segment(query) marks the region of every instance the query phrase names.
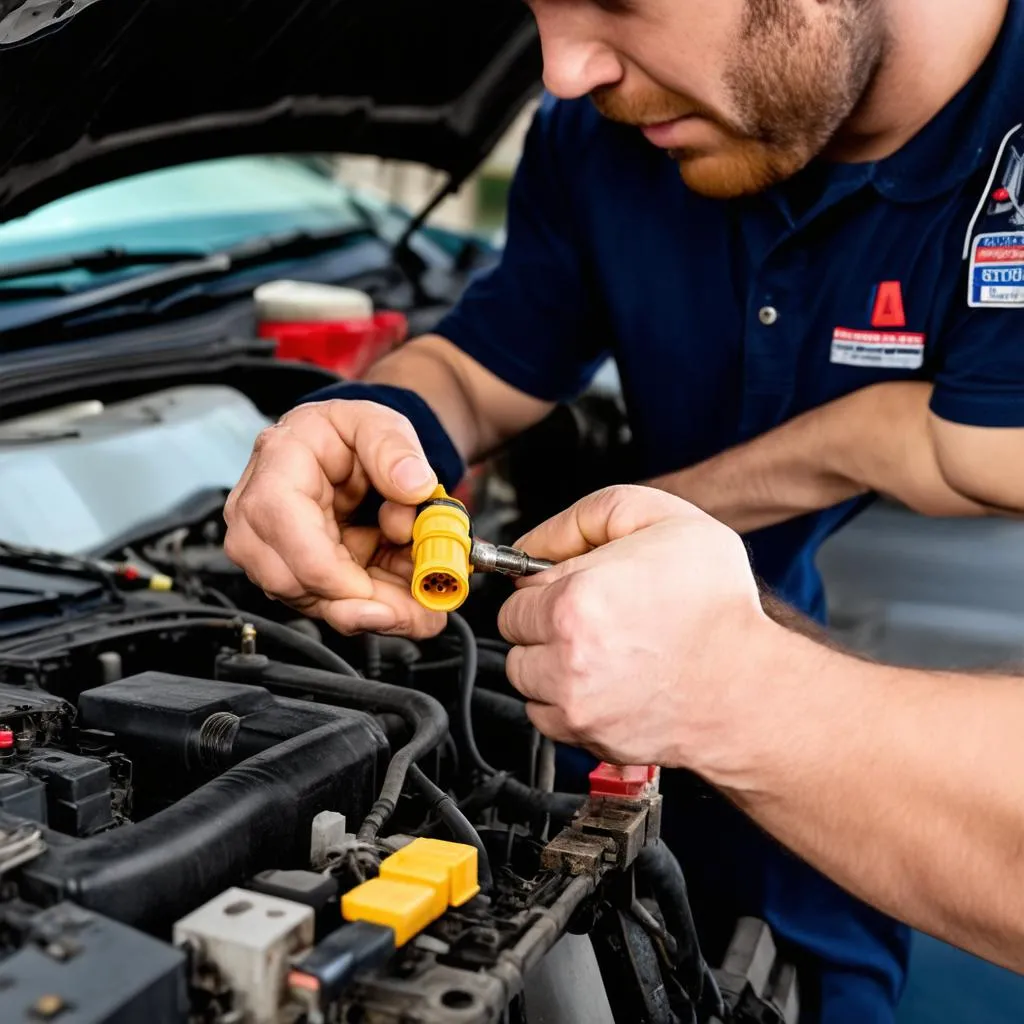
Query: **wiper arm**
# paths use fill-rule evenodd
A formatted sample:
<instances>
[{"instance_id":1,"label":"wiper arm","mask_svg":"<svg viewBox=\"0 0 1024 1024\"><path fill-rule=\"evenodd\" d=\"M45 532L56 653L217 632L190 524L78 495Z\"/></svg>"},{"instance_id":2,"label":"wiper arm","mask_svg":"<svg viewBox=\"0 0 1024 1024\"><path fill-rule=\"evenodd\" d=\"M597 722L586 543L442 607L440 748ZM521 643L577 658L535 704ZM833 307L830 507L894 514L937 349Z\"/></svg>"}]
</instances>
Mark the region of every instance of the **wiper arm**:
<instances>
[{"instance_id":1,"label":"wiper arm","mask_svg":"<svg viewBox=\"0 0 1024 1024\"><path fill-rule=\"evenodd\" d=\"M158 292L167 288L207 278L219 277L232 268L232 262L229 256L221 254L214 255L176 264L109 284L60 297L27 303L12 311L0 311L0 333L62 320L74 315L104 307L126 299L141 297L149 292ZM0 301L4 291L0 288Z\"/></svg>"},{"instance_id":2,"label":"wiper arm","mask_svg":"<svg viewBox=\"0 0 1024 1024\"><path fill-rule=\"evenodd\" d=\"M0 313L0 333L64 320L77 314L97 310L124 300L141 298L150 292L162 292L173 286L223 276L230 272L277 260L302 258L327 251L356 237L376 237L375 231L366 226L315 231L302 229L260 237L200 258L193 258L105 285L26 305L19 309ZM5 293L0 288L0 302Z\"/></svg>"},{"instance_id":3,"label":"wiper arm","mask_svg":"<svg viewBox=\"0 0 1024 1024\"><path fill-rule=\"evenodd\" d=\"M114 574L109 566L96 559L83 558L52 551L21 546L0 540L0 565L41 574L48 574L85 577L100 582L119 602L123 602L123 597L117 586Z\"/></svg>"},{"instance_id":4,"label":"wiper arm","mask_svg":"<svg viewBox=\"0 0 1024 1024\"><path fill-rule=\"evenodd\" d=\"M234 268L256 265L271 259L299 258L328 250L343 242L362 236L375 236L372 224L349 227L313 230L309 229L296 229L258 237L220 251L221 255L229 256Z\"/></svg>"},{"instance_id":5,"label":"wiper arm","mask_svg":"<svg viewBox=\"0 0 1024 1024\"><path fill-rule=\"evenodd\" d=\"M100 273L133 266L176 264L203 258L205 254L197 250L134 251L120 247L108 247L99 249L17 262L0 266L0 282L42 276L74 270L84 270L95 273Z\"/></svg>"}]
</instances>

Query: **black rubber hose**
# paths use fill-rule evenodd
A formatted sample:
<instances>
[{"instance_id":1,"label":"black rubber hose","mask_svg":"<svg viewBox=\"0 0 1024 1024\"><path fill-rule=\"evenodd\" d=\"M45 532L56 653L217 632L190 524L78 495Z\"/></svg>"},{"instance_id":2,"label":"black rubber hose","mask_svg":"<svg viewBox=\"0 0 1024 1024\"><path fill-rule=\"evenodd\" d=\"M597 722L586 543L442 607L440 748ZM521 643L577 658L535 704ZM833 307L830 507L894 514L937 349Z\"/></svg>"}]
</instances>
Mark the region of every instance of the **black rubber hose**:
<instances>
[{"instance_id":1,"label":"black rubber hose","mask_svg":"<svg viewBox=\"0 0 1024 1024\"><path fill-rule=\"evenodd\" d=\"M545 791L530 787L508 775L498 796L498 805L529 816L549 815L554 823L561 825L567 824L575 815L586 799L583 795Z\"/></svg>"},{"instance_id":2,"label":"black rubber hose","mask_svg":"<svg viewBox=\"0 0 1024 1024\"><path fill-rule=\"evenodd\" d=\"M128 924L159 931L217 893L262 870L307 858L312 818L321 811L352 807L353 779L343 768L380 755L386 742L378 724L367 716L355 731L351 718L344 718L278 744L239 763L169 807L138 823L64 845L53 845L46 853L23 868L22 881L26 894L49 901L64 897Z\"/></svg>"},{"instance_id":3,"label":"black rubber hose","mask_svg":"<svg viewBox=\"0 0 1024 1024\"><path fill-rule=\"evenodd\" d=\"M414 732L410 740L393 755L377 800L360 827L358 835L362 841L372 841L393 812L401 795L410 766L442 743L448 732L448 718L443 706L433 698L416 691L381 682L343 676L319 670L270 662L247 671L237 669L230 659L222 663L222 671L247 681L258 681L268 689L310 694L365 711L396 713L408 722Z\"/></svg>"},{"instance_id":4,"label":"black rubber hose","mask_svg":"<svg viewBox=\"0 0 1024 1024\"><path fill-rule=\"evenodd\" d=\"M678 860L665 843L661 840L643 848L637 858L636 868L642 879L646 880L661 910L668 932L676 941L680 979L692 1001L699 1004L709 979L713 982L713 978L702 954L691 909L684 875Z\"/></svg>"},{"instance_id":5,"label":"black rubber hose","mask_svg":"<svg viewBox=\"0 0 1024 1024\"><path fill-rule=\"evenodd\" d=\"M488 854L481 837L450 796L434 783L415 763L410 769L410 779L430 803L430 808L448 827L455 841L474 846L478 852L478 878L483 889L490 889L493 884L493 879Z\"/></svg>"},{"instance_id":6,"label":"black rubber hose","mask_svg":"<svg viewBox=\"0 0 1024 1024\"><path fill-rule=\"evenodd\" d=\"M366 677L376 680L381 678L383 666L382 648L379 635L367 632L364 636Z\"/></svg>"},{"instance_id":7,"label":"black rubber hose","mask_svg":"<svg viewBox=\"0 0 1024 1024\"><path fill-rule=\"evenodd\" d=\"M478 653L475 636L468 624L461 616L450 612L448 619L449 624L459 635L461 641L463 662L460 674L459 700L460 726L470 758L477 769L486 775L497 775L497 770L484 759L477 746L473 727L472 714L473 696L478 666Z\"/></svg>"}]
</instances>

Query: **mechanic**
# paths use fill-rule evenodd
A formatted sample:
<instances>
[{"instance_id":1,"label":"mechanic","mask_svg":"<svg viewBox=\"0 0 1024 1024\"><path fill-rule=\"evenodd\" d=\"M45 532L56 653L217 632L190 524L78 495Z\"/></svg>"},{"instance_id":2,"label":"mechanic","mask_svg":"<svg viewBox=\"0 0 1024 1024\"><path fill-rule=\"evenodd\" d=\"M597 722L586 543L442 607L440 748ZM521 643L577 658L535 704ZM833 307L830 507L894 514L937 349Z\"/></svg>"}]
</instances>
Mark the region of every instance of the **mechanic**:
<instances>
[{"instance_id":1,"label":"mechanic","mask_svg":"<svg viewBox=\"0 0 1024 1024\"><path fill-rule=\"evenodd\" d=\"M476 281L432 336L417 339L377 365L365 380L320 392L262 436L227 509L227 552L265 590L346 632L369 630L432 634L444 624L413 603L404 574L412 505L427 496L437 477L451 488L465 467L581 392L609 355L618 363L636 448L635 482L646 481L688 500L748 537L758 575L781 597L820 622L826 613L813 558L822 541L882 492L925 514L974 516L1024 509L1024 478L1011 471L1024 453L1024 346L1020 342L1024 288L1024 101L1018 83L1024 35L1024 0L534 0L548 93L531 129L510 197L507 245L497 268ZM783 850L724 799L710 799L689 773L666 773L667 833L688 874L707 955L717 960L742 913L762 916L800 964L807 1021L891 1022L906 970L909 930L861 903ZM350 518L370 486L393 501L380 511L381 533Z\"/></svg>"},{"instance_id":2,"label":"mechanic","mask_svg":"<svg viewBox=\"0 0 1024 1024\"><path fill-rule=\"evenodd\" d=\"M740 537L690 504L651 488L617 487L590 496L523 539L539 557L570 560L523 584L501 610L502 631L515 646L508 657L509 676L526 697L534 725L553 738L588 747L603 758L622 763L653 763L690 769L720 788L764 828L850 891L911 925L1024 974L1024 896L1018 883L1024 827L1024 781L1019 743L1024 725L1024 688L1019 677L928 672L876 665L841 652L770 599L760 598Z\"/></svg>"}]
</instances>

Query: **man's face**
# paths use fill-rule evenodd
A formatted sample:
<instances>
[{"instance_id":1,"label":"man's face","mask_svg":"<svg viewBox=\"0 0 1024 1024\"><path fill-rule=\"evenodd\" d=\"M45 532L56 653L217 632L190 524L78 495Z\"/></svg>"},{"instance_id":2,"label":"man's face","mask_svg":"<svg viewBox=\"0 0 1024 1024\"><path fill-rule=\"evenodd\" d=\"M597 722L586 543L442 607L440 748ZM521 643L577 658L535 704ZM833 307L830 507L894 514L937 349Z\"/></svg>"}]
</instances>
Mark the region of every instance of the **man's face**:
<instances>
[{"instance_id":1,"label":"man's face","mask_svg":"<svg viewBox=\"0 0 1024 1024\"><path fill-rule=\"evenodd\" d=\"M756 193L795 174L823 151L866 93L882 60L885 42L881 0L530 0L541 32L547 89L564 99L589 94L600 112L612 120L640 127L648 140L678 162L683 180L696 192L718 199Z\"/></svg>"}]
</instances>

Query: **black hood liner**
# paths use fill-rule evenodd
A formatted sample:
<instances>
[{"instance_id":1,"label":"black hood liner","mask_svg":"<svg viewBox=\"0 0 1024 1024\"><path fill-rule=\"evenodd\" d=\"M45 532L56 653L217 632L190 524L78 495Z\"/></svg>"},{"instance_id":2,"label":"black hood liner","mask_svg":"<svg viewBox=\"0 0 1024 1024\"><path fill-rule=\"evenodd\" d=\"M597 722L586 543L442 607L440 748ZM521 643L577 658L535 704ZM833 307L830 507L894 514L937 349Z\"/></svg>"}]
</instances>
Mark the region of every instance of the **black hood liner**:
<instances>
[{"instance_id":1,"label":"black hood liner","mask_svg":"<svg viewBox=\"0 0 1024 1024\"><path fill-rule=\"evenodd\" d=\"M461 180L476 168L539 86L541 63L534 22L522 0L0 0L0 221L19 216L48 201L90 185L161 166L245 153L330 152L369 154L424 163Z\"/></svg>"}]
</instances>

